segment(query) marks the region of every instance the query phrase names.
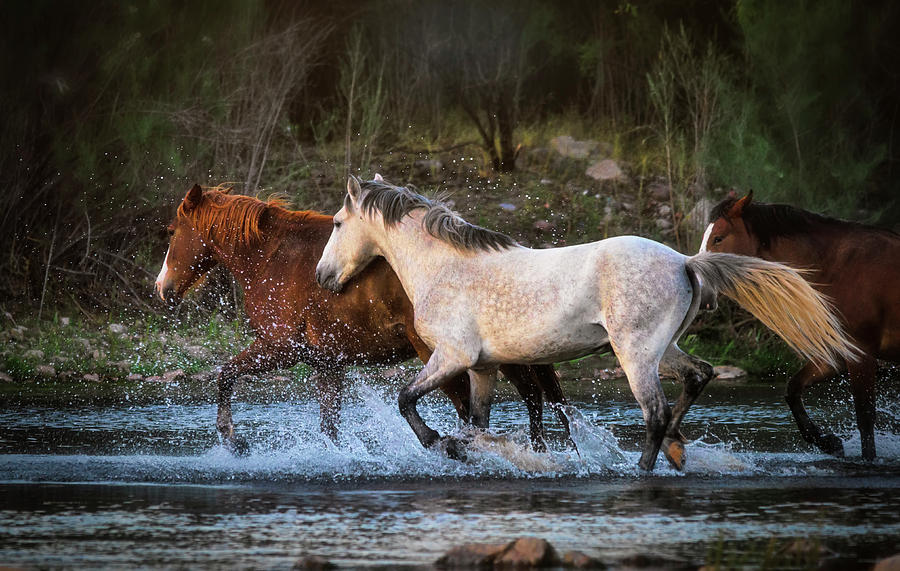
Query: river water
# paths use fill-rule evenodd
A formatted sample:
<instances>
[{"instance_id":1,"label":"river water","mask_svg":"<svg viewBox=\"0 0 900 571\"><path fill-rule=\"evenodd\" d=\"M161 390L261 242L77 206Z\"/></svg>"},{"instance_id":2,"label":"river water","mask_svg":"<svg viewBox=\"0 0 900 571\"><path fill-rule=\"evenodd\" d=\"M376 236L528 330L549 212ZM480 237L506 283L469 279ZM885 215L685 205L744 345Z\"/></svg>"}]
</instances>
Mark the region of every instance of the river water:
<instances>
[{"instance_id":1,"label":"river water","mask_svg":"<svg viewBox=\"0 0 900 571\"><path fill-rule=\"evenodd\" d=\"M318 407L304 383L259 384L242 388L234 408L236 427L251 443L248 455L236 458L219 445L215 432L214 383L145 384L120 387L72 384L5 385L0 392L0 566L106 568L289 568L303 555L318 555L342 567L427 567L451 546L466 542L504 542L523 536L545 537L560 551L580 550L614 567L638 553L693 565L719 560L730 566L798 565L797 539L822 552L834 568L864 568L877 559L900 551L900 404L890 384L882 383L876 439L879 457L873 464L860 461L859 443L846 386L820 391L807 400L816 420L835 428L848 450L844 460L823 455L801 441L784 400L781 382L713 383L687 416L684 431L691 440L685 473L674 472L661 456L653 475L641 474L636 465L644 421L624 381L565 381L577 451L564 441L556 418L546 414L552 452L537 455L528 448L526 410L504 382L492 414L492 433L475 437L465 464L422 449L396 409L397 384L360 373L347 392L338 446L318 434ZM443 433L460 431L449 403L439 396L425 398L419 406L425 420ZM673 399L679 387L667 384Z\"/></svg>"}]
</instances>

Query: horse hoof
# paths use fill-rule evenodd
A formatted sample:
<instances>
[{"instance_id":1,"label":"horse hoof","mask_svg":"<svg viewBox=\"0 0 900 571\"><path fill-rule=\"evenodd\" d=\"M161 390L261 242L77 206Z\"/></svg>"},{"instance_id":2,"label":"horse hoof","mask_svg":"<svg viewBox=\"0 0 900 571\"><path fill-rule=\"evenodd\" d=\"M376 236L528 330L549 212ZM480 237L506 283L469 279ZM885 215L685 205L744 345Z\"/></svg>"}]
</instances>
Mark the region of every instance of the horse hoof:
<instances>
[{"instance_id":1,"label":"horse hoof","mask_svg":"<svg viewBox=\"0 0 900 571\"><path fill-rule=\"evenodd\" d=\"M450 436L440 438L439 445L440 450L450 459L463 462L467 459L465 443L460 439Z\"/></svg>"},{"instance_id":2,"label":"horse hoof","mask_svg":"<svg viewBox=\"0 0 900 571\"><path fill-rule=\"evenodd\" d=\"M248 455L250 447L248 442L242 437L233 435L224 442L225 448L235 456L243 457Z\"/></svg>"},{"instance_id":3,"label":"horse hoof","mask_svg":"<svg viewBox=\"0 0 900 571\"><path fill-rule=\"evenodd\" d=\"M821 437L817 443L819 449L826 453L840 458L844 457L844 453L843 444L840 438L832 434Z\"/></svg>"},{"instance_id":4,"label":"horse hoof","mask_svg":"<svg viewBox=\"0 0 900 571\"><path fill-rule=\"evenodd\" d=\"M666 457L672 467L679 471L683 471L686 459L684 444L679 440L668 438L666 438L663 443L662 449L665 457Z\"/></svg>"}]
</instances>

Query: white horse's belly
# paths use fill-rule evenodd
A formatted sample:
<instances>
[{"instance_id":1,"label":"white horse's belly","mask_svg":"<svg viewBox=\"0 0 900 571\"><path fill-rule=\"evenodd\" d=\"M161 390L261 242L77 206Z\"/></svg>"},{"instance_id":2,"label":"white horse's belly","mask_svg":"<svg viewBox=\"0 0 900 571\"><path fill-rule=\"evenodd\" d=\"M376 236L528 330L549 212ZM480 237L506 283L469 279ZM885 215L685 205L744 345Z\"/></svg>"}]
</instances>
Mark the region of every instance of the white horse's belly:
<instances>
[{"instance_id":1,"label":"white horse's belly","mask_svg":"<svg viewBox=\"0 0 900 571\"><path fill-rule=\"evenodd\" d=\"M574 324L570 323L556 327L544 328L537 324L529 331L513 336L496 336L483 339L482 350L479 360L485 363L554 363L573 359L594 353L608 343L608 336L604 328L597 324L586 323Z\"/></svg>"}]
</instances>

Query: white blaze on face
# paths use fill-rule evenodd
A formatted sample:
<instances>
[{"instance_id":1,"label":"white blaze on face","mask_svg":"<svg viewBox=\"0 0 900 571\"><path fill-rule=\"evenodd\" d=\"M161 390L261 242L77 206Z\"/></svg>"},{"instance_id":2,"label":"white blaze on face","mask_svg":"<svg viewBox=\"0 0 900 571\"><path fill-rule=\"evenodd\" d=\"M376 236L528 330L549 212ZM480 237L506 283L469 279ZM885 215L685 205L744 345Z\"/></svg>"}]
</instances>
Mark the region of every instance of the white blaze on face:
<instances>
[{"instance_id":1,"label":"white blaze on face","mask_svg":"<svg viewBox=\"0 0 900 571\"><path fill-rule=\"evenodd\" d=\"M706 252L709 238L710 238L713 227L713 225L711 222L706 229L704 234L702 240L699 251L701 253Z\"/></svg>"},{"instance_id":2,"label":"white blaze on face","mask_svg":"<svg viewBox=\"0 0 900 571\"><path fill-rule=\"evenodd\" d=\"M169 253L169 248L167 250L162 267L156 279L155 285L157 292L161 299L165 300L163 296L162 287L165 278L168 271L167 261Z\"/></svg>"}]
</instances>

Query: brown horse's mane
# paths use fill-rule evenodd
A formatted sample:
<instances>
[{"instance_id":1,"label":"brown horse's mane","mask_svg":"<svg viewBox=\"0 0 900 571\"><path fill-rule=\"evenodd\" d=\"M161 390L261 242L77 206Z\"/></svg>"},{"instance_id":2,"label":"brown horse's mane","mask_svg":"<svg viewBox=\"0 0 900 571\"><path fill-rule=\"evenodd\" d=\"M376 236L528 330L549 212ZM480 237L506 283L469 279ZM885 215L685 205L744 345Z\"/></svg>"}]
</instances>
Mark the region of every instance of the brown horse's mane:
<instances>
[{"instance_id":1,"label":"brown horse's mane","mask_svg":"<svg viewBox=\"0 0 900 571\"><path fill-rule=\"evenodd\" d=\"M312 211L293 211L286 208L286 201L278 196L271 196L266 201L250 196L229 194L231 189L223 185L212 187L205 187L200 203L190 210L186 209L183 201L179 206L177 216L189 218L196 229L207 239L222 245L249 245L259 242L263 237L261 221L265 214L269 220L279 220L287 222L302 222L329 217Z\"/></svg>"},{"instance_id":2,"label":"brown horse's mane","mask_svg":"<svg viewBox=\"0 0 900 571\"><path fill-rule=\"evenodd\" d=\"M408 188L395 186L379 181L360 182L361 194L359 201L360 207L368 216L377 211L381 213L385 224L391 226L398 224L402 218L419 207L427 210L422 223L429 234L458 248L473 251L507 249L518 245L510 236L469 223L454 212L439 198L429 198L419 194ZM352 204L347 196L344 203L345 207L352 211Z\"/></svg>"},{"instance_id":3,"label":"brown horse's mane","mask_svg":"<svg viewBox=\"0 0 900 571\"><path fill-rule=\"evenodd\" d=\"M815 233L819 231L837 230L844 231L860 231L882 233L898 238L900 235L890 230L867 225L857 222L844 220L815 213L785 204L771 204L752 201L741 209L741 217L748 229L759 241L762 248L769 248L773 239ZM729 218L728 213L739 199L738 197L728 197L715 206L710 212L710 224L720 218Z\"/></svg>"}]
</instances>

